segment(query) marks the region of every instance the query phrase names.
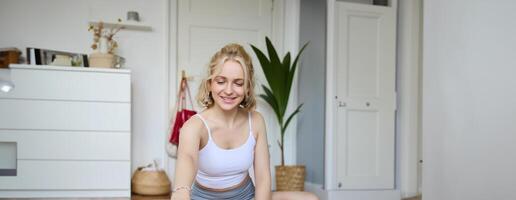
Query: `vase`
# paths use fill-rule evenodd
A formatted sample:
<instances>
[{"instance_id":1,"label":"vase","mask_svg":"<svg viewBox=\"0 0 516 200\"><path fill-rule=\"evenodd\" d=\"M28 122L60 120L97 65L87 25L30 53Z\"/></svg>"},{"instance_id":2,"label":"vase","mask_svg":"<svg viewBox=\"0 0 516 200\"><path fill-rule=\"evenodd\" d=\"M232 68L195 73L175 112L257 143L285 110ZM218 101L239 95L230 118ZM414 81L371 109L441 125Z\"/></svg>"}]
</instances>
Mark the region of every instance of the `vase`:
<instances>
[{"instance_id":1,"label":"vase","mask_svg":"<svg viewBox=\"0 0 516 200\"><path fill-rule=\"evenodd\" d=\"M113 54L105 53L91 53L89 57L89 65L90 67L107 68L113 68L115 64L115 57Z\"/></svg>"},{"instance_id":2,"label":"vase","mask_svg":"<svg viewBox=\"0 0 516 200\"><path fill-rule=\"evenodd\" d=\"M99 40L99 52L103 54L107 54L108 52L109 47L108 40L106 37L101 37Z\"/></svg>"}]
</instances>

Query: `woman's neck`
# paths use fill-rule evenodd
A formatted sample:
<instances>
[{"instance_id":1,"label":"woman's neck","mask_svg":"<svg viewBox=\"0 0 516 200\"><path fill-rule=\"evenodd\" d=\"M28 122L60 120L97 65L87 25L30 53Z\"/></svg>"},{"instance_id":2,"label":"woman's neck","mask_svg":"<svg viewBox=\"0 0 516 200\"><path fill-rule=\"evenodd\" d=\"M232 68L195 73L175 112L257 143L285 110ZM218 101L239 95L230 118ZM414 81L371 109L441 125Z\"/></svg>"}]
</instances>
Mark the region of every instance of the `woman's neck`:
<instances>
[{"instance_id":1,"label":"woman's neck","mask_svg":"<svg viewBox=\"0 0 516 200\"><path fill-rule=\"evenodd\" d=\"M214 120L218 122L223 123L222 125L229 128L234 127L234 126L237 122L238 117L239 113L239 108L237 107L231 110L224 110L219 107L216 105L214 105L211 109L212 115Z\"/></svg>"}]
</instances>

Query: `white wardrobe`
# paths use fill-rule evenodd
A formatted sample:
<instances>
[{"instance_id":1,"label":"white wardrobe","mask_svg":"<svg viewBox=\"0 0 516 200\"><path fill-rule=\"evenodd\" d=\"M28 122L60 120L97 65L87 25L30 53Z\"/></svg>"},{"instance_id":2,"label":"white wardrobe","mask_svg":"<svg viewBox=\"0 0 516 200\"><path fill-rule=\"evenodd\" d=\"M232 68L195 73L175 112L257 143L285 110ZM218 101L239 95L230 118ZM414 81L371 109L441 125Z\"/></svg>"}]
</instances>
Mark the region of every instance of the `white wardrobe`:
<instances>
[{"instance_id":1,"label":"white wardrobe","mask_svg":"<svg viewBox=\"0 0 516 200\"><path fill-rule=\"evenodd\" d=\"M25 65L10 65L9 76L16 88L7 93L0 92L0 160L0 182L0 198L14 197L130 197L131 155L130 149L131 141L131 75L129 70L121 69L104 69Z\"/></svg>"}]
</instances>

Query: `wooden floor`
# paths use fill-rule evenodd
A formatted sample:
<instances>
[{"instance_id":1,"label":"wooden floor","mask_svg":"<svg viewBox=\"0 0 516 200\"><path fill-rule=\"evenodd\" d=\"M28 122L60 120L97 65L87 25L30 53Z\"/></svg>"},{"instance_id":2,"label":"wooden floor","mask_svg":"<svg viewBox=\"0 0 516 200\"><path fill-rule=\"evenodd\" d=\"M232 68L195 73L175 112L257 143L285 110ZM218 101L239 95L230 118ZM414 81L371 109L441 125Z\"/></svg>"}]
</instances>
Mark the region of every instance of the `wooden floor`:
<instances>
[{"instance_id":1,"label":"wooden floor","mask_svg":"<svg viewBox=\"0 0 516 200\"><path fill-rule=\"evenodd\" d=\"M132 195L131 200L169 200L170 198L170 196L169 195L163 196L144 196L136 195Z\"/></svg>"},{"instance_id":2,"label":"wooden floor","mask_svg":"<svg viewBox=\"0 0 516 200\"><path fill-rule=\"evenodd\" d=\"M30 199L37 200L170 200L170 196L169 195L161 196L144 196L133 194L132 193L131 198L0 198L2 200L32 200Z\"/></svg>"},{"instance_id":3,"label":"wooden floor","mask_svg":"<svg viewBox=\"0 0 516 200\"><path fill-rule=\"evenodd\" d=\"M421 196L417 196L418 197L407 198L402 200L420 200L423 198Z\"/></svg>"},{"instance_id":4,"label":"wooden floor","mask_svg":"<svg viewBox=\"0 0 516 200\"><path fill-rule=\"evenodd\" d=\"M133 194L130 199L133 200L169 200L170 198L170 196L145 196L137 195ZM57 199L52 199L55 200L127 200L130 198L59 198ZM404 200L421 200L421 196L416 197L403 199ZM28 200L26 199L8 199L11 200ZM48 199L37 198L37 200L46 200Z\"/></svg>"}]
</instances>

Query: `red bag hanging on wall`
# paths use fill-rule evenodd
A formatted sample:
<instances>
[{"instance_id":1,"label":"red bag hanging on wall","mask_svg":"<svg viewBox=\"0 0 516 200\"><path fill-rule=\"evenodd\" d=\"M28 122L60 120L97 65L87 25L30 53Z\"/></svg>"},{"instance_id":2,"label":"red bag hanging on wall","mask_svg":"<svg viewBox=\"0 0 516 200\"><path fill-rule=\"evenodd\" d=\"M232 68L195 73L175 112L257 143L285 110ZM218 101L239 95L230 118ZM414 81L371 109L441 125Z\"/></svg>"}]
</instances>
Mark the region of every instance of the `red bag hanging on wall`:
<instances>
[{"instance_id":1,"label":"red bag hanging on wall","mask_svg":"<svg viewBox=\"0 0 516 200\"><path fill-rule=\"evenodd\" d=\"M183 75L182 80L181 78L180 89L176 105L177 110L174 121L173 126L171 130L171 136L169 142L173 144L177 145L179 144L179 140L180 130L184 123L191 117L197 113L193 109L193 105L187 81L185 76ZM189 98L190 103L192 107L192 109L187 109L186 106L186 98Z\"/></svg>"}]
</instances>

